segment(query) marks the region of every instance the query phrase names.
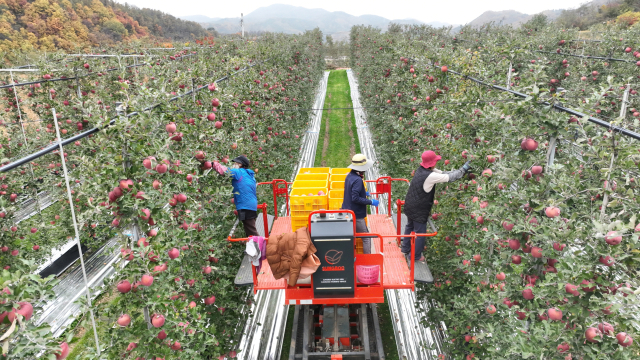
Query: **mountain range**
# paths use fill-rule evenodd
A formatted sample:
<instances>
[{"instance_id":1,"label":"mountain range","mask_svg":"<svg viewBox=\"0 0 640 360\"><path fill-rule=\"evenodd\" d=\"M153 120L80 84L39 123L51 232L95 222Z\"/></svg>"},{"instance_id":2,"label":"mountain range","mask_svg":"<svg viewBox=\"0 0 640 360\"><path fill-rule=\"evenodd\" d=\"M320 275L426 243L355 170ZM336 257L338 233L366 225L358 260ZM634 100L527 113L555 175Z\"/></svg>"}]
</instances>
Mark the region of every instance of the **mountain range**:
<instances>
[{"instance_id":1,"label":"mountain range","mask_svg":"<svg viewBox=\"0 0 640 360\"><path fill-rule=\"evenodd\" d=\"M309 9L302 7L278 4L259 8L244 16L244 27L246 32L256 32L265 31L269 32L300 33L318 27L325 34L333 36L335 40L344 40L348 38L349 31L353 25L370 25L385 30L391 22L402 24L423 24L423 22L415 19L400 19L390 20L380 16L372 15L355 16L339 11L332 12L322 9ZM212 18L202 15L180 17L185 20L198 22L205 28L213 28L221 34L229 34L241 32L240 17L234 18ZM437 27L450 25L442 22L428 23Z\"/></svg>"},{"instance_id":2,"label":"mountain range","mask_svg":"<svg viewBox=\"0 0 640 360\"><path fill-rule=\"evenodd\" d=\"M244 28L246 32L269 32L300 33L318 27L325 35L332 35L335 40L347 40L350 29L353 25L368 25L386 30L390 23L409 24L426 24L436 27L443 27L452 26L456 31L458 24L450 24L436 21L427 23L414 19L399 19L391 20L377 15L367 15L355 16L339 11L332 12L322 9L309 9L303 7L279 4L276 4L259 8L244 16ZM518 27L533 18L534 14L527 14L512 10L504 10L502 11L486 11L468 24L474 26L481 26L486 23L491 22L498 24ZM240 17L234 18L213 18L202 15L182 16L181 19L196 22L208 29L213 28L221 34L231 34L241 32ZM549 21L554 21L563 15L564 9L542 11ZM593 0L582 5L581 8L596 8L616 0Z\"/></svg>"}]
</instances>

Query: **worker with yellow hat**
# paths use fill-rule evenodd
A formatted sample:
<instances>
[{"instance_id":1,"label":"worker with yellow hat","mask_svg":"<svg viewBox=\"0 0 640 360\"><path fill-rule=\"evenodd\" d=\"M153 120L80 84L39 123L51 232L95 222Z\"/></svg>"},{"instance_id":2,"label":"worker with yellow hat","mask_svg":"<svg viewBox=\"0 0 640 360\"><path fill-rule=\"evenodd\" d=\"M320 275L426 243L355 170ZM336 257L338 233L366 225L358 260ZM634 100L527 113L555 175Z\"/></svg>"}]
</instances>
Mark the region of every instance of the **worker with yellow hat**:
<instances>
[{"instance_id":1,"label":"worker with yellow hat","mask_svg":"<svg viewBox=\"0 0 640 360\"><path fill-rule=\"evenodd\" d=\"M364 173L373 166L373 162L367 160L366 156L362 154L357 154L353 156L351 165L347 167L353 170L345 177L344 194L342 209L350 210L354 212L356 219L356 233L369 233L365 220L367 215L367 205L378 206L379 201L374 199L367 199L369 195L364 186ZM371 254L371 238L363 238L363 254Z\"/></svg>"}]
</instances>

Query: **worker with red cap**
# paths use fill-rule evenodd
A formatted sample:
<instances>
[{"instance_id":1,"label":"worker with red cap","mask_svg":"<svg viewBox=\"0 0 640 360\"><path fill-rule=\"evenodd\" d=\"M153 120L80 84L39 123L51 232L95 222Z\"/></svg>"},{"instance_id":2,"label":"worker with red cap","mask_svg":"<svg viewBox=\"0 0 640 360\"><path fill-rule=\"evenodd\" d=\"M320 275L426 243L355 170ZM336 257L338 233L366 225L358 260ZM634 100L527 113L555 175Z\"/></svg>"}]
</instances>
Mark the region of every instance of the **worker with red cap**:
<instances>
[{"instance_id":1,"label":"worker with red cap","mask_svg":"<svg viewBox=\"0 0 640 360\"><path fill-rule=\"evenodd\" d=\"M436 163L442 158L433 151L424 151L421 157L422 161L420 165L415 171L413 179L412 179L405 199L404 212L407 218L407 223L404 231L404 235L408 235L412 232L419 234L426 233L426 225L434 202L435 192L435 184L439 183L452 182L461 178L470 170L469 160L459 170L447 171L443 172L435 168ZM426 237L417 237L415 243L415 261L426 261L422 253L424 249ZM411 253L411 238L405 236L402 240L401 249L408 261Z\"/></svg>"}]
</instances>

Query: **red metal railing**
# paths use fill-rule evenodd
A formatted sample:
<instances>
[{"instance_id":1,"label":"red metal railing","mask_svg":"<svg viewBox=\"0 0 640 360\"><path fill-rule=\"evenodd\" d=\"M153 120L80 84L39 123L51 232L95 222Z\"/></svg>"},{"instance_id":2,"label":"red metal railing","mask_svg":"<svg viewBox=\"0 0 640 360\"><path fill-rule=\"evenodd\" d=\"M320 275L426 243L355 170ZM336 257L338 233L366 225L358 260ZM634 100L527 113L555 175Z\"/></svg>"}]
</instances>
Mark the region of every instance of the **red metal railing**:
<instances>
[{"instance_id":1,"label":"red metal railing","mask_svg":"<svg viewBox=\"0 0 640 360\"><path fill-rule=\"evenodd\" d=\"M388 214L390 215L392 214L391 210L392 202L391 197L392 199L392 181L403 181L409 183L408 179L396 178L392 178L388 176L384 176L374 180L366 180L366 182L375 183L376 187L376 192L370 192L371 195L377 195L388 194L387 198ZM376 207L376 214L378 214L378 210Z\"/></svg>"},{"instance_id":2,"label":"red metal railing","mask_svg":"<svg viewBox=\"0 0 640 360\"><path fill-rule=\"evenodd\" d=\"M278 204L277 197L285 197L285 201L287 213L287 216L289 216L289 210L290 212L289 203L289 196L288 185L293 184L282 179L275 179L269 182L261 182L256 185L272 185L274 206L274 216L277 220L278 216Z\"/></svg>"},{"instance_id":3,"label":"red metal railing","mask_svg":"<svg viewBox=\"0 0 640 360\"><path fill-rule=\"evenodd\" d=\"M262 209L263 219L263 227L265 234L265 238L268 238L269 229L268 224L267 209L266 211L267 205L268 204L264 203L263 204L259 204L257 207L258 210ZM249 239L247 238L231 238L231 236L228 236L227 240L231 242L247 241Z\"/></svg>"},{"instance_id":4,"label":"red metal railing","mask_svg":"<svg viewBox=\"0 0 640 360\"><path fill-rule=\"evenodd\" d=\"M397 203L399 204L398 211L399 216L397 224L398 224L398 235L382 235L374 233L357 233L356 228L355 221L353 222L354 234L354 247L355 245L355 238L370 237L376 237L380 239L380 253L384 255L384 243L383 238L396 238L399 246L400 244L400 238L406 237L411 239L411 259L415 259L415 239L418 237L432 237L437 235L437 232L421 234L417 234L414 232L408 235L404 235L400 234L401 218L401 212L400 201L403 205L404 201L398 199ZM350 210L317 210L310 213L308 219L308 227L311 223L311 217L313 214L330 213L349 213L355 220L355 214ZM414 261L410 261L410 277L409 282L413 287L415 268ZM258 206L259 208L263 209L263 216L265 223L265 229L268 229L268 224L266 214L266 203ZM254 286L254 293L258 284L258 280L254 265L252 263L252 270ZM234 238L228 237L228 241L234 242L241 241L247 241L249 238ZM285 288L290 288L287 284ZM353 276L356 276L355 271ZM313 284L311 281L311 287Z\"/></svg>"}]
</instances>

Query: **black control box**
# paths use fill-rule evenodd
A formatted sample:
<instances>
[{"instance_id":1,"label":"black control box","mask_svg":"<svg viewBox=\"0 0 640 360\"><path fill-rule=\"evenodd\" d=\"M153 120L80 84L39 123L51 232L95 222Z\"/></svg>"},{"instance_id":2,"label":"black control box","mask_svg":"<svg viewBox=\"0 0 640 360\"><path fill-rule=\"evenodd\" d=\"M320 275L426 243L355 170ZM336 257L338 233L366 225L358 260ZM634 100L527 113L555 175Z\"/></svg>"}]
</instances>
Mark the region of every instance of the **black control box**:
<instances>
[{"instance_id":1,"label":"black control box","mask_svg":"<svg viewBox=\"0 0 640 360\"><path fill-rule=\"evenodd\" d=\"M351 214L345 213L328 213L326 214L314 214L311 218L310 230L311 240L317 249L317 255L321 262L320 266L313 276L313 283L314 297L318 298L341 297L354 297L355 286L354 275L354 263L355 259L354 248L354 220Z\"/></svg>"}]
</instances>

